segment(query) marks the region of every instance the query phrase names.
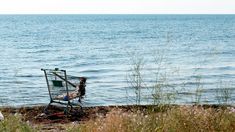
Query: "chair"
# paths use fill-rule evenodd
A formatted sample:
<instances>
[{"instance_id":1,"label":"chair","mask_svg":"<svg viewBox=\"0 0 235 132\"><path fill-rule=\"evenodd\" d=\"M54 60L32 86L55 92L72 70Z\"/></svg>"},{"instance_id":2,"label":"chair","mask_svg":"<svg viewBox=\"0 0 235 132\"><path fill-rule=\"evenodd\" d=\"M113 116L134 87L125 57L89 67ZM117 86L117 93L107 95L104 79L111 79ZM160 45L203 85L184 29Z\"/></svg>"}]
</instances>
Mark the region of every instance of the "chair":
<instances>
[{"instance_id":1,"label":"chair","mask_svg":"<svg viewBox=\"0 0 235 132\"><path fill-rule=\"evenodd\" d=\"M86 82L87 78L83 77L70 76L66 74L66 70L60 70L57 68L53 69L41 69L44 73L49 94L50 100L49 104L48 104L44 110L45 113L48 113L48 109L50 105L55 104L59 104L63 106L66 106L64 110L64 112L68 114L73 108L74 107L79 107L82 109L81 99L82 99L85 94L85 92Z\"/></svg>"}]
</instances>

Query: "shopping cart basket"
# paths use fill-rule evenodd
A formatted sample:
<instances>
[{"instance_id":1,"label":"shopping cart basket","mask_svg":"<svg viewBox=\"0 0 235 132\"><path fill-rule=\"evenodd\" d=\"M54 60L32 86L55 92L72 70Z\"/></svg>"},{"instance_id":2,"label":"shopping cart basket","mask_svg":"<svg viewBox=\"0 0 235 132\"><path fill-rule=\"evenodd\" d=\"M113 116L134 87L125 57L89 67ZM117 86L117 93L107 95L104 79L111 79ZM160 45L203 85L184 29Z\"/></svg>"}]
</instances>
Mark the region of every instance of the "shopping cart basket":
<instances>
[{"instance_id":1,"label":"shopping cart basket","mask_svg":"<svg viewBox=\"0 0 235 132\"><path fill-rule=\"evenodd\" d=\"M65 106L64 112L69 113L74 107L78 107L82 108L81 100L85 94L85 92L86 82L87 78L83 77L70 76L66 74L66 70L60 70L57 68L53 69L40 69L44 72L45 76L46 82L48 89L50 100L49 104L47 106L44 111L45 113L51 104L59 104L63 106Z\"/></svg>"}]
</instances>

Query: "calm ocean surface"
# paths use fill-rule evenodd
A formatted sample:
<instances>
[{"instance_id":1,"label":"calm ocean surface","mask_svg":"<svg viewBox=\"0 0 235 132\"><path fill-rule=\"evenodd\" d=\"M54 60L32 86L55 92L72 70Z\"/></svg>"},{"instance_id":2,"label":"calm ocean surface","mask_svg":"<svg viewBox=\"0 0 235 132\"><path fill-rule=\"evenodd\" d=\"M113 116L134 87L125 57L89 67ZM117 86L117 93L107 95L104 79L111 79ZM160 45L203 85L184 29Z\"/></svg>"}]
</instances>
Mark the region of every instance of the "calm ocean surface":
<instances>
[{"instance_id":1,"label":"calm ocean surface","mask_svg":"<svg viewBox=\"0 0 235 132\"><path fill-rule=\"evenodd\" d=\"M144 59L143 79L147 88L143 88L143 99L142 103L151 103L151 99L152 91L150 87L154 83L156 68L160 63L155 64L154 58L158 58L162 56L161 72L165 73L166 83L178 92L174 103L181 103L188 104L195 101L195 93L199 86L201 91L200 98L201 103L218 103L217 95L218 97L217 89L225 87L229 89L230 99L235 101L235 68L235 15L0 15L0 106L13 106L43 104L49 103L49 98L44 75L40 68L58 68L67 70L68 74L78 76L84 76L88 78L86 96L83 104L87 106L96 105L112 105L131 104L136 102L129 99L135 95L133 90L127 90L130 86L127 82L127 76L131 67L133 57Z\"/></svg>"}]
</instances>

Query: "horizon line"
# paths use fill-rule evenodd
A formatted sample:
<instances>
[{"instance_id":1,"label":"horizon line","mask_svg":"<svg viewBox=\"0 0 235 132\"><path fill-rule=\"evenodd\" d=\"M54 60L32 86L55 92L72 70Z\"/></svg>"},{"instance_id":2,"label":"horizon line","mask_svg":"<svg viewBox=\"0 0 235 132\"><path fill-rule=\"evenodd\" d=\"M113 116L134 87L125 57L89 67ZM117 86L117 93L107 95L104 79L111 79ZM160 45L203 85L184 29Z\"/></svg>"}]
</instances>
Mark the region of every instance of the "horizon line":
<instances>
[{"instance_id":1,"label":"horizon line","mask_svg":"<svg viewBox=\"0 0 235 132\"><path fill-rule=\"evenodd\" d=\"M235 15L235 13L0 13L0 15Z\"/></svg>"}]
</instances>

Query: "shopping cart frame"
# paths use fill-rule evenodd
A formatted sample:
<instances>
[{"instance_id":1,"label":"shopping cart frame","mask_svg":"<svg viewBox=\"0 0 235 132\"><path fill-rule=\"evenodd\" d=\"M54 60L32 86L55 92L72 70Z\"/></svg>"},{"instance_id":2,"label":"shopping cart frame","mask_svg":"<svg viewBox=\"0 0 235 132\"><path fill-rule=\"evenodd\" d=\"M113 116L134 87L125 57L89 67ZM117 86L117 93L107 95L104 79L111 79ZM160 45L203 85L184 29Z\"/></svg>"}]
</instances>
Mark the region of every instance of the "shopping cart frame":
<instances>
[{"instance_id":1,"label":"shopping cart frame","mask_svg":"<svg viewBox=\"0 0 235 132\"><path fill-rule=\"evenodd\" d=\"M50 99L50 101L49 103L44 110L45 113L48 113L48 108L53 104L59 104L63 106L66 106L64 110L65 113L70 113L74 107L78 107L81 109L82 109L82 105L81 100L83 97L85 93L85 91L83 94L79 94L74 98L70 98L69 93L69 87L74 87L74 88L78 86L85 89L83 90L85 90L87 78L83 77L79 77L71 76L78 79L80 79L79 84L74 84L74 83L69 81L68 78L68 76L66 70L61 70L57 68L53 69L42 69L40 70L44 72L44 74L46 81L47 86ZM56 100L53 96L52 89L53 86L52 85L63 88L65 91L63 92L66 98L65 100L57 99ZM72 103L72 100L75 100L78 99L78 101L76 104ZM58 79L52 80L48 77L54 77ZM64 86L61 85L64 84ZM61 74L58 74L59 73Z\"/></svg>"}]
</instances>

